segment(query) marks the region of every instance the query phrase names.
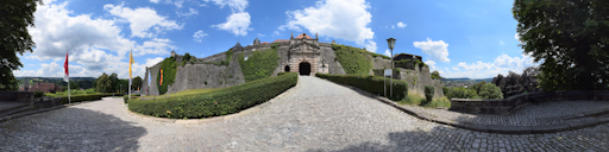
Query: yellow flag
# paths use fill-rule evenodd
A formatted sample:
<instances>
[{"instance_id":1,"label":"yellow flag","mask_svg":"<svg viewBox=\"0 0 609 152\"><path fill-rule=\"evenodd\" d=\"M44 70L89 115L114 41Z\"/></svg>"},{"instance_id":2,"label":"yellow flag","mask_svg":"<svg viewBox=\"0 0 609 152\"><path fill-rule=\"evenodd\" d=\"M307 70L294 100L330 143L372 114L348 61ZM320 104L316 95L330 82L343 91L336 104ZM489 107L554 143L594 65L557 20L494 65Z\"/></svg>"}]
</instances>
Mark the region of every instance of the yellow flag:
<instances>
[{"instance_id":1,"label":"yellow flag","mask_svg":"<svg viewBox=\"0 0 609 152\"><path fill-rule=\"evenodd\" d=\"M134 61L133 58L132 51L132 49L130 53L129 66L129 77L131 80L132 76L132 65Z\"/></svg>"}]
</instances>

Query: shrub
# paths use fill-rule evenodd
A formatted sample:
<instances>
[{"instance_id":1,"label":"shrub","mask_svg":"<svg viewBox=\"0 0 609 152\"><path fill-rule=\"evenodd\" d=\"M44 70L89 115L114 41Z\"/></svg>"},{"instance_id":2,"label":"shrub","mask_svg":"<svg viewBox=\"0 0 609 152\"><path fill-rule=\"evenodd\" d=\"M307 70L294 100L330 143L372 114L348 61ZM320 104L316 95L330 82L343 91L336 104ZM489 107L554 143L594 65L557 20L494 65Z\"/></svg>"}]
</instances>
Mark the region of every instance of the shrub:
<instances>
[{"instance_id":1,"label":"shrub","mask_svg":"<svg viewBox=\"0 0 609 152\"><path fill-rule=\"evenodd\" d=\"M296 85L298 77L297 73L290 73L279 76L252 81L244 84L215 90L200 94L177 96L171 96L147 100L139 99L135 99L129 100L128 106L131 111L159 117L178 118L198 118L222 115L231 114L267 101L288 89Z\"/></svg>"},{"instance_id":2,"label":"shrub","mask_svg":"<svg viewBox=\"0 0 609 152\"><path fill-rule=\"evenodd\" d=\"M268 49L266 50L256 51L251 55L249 56L247 62L244 58L243 54L240 55L239 60L240 66L246 81L247 82L264 78L271 76L271 75L279 63L278 64L279 57L276 49Z\"/></svg>"},{"instance_id":3,"label":"shrub","mask_svg":"<svg viewBox=\"0 0 609 152\"><path fill-rule=\"evenodd\" d=\"M129 99L129 95L124 95L123 97L124 103L128 103L129 100L133 100L138 98L140 95L139 94L135 95L137 94L132 94L131 97L131 99Z\"/></svg>"},{"instance_id":4,"label":"shrub","mask_svg":"<svg viewBox=\"0 0 609 152\"><path fill-rule=\"evenodd\" d=\"M442 78L439 73L438 71L433 71L431 74L431 78L434 80L440 80Z\"/></svg>"},{"instance_id":5,"label":"shrub","mask_svg":"<svg viewBox=\"0 0 609 152\"><path fill-rule=\"evenodd\" d=\"M35 91L34 93L34 97L36 98L43 97L44 96L44 92L39 91Z\"/></svg>"},{"instance_id":6,"label":"shrub","mask_svg":"<svg viewBox=\"0 0 609 152\"><path fill-rule=\"evenodd\" d=\"M462 87L446 87L442 89L445 95L448 99L457 98L461 98L470 99L479 98L477 92L473 89L466 88Z\"/></svg>"},{"instance_id":7,"label":"shrub","mask_svg":"<svg viewBox=\"0 0 609 152\"><path fill-rule=\"evenodd\" d=\"M485 83L480 86L478 94L481 98L488 99L502 99L503 97L503 95L500 88L491 83Z\"/></svg>"},{"instance_id":8,"label":"shrub","mask_svg":"<svg viewBox=\"0 0 609 152\"><path fill-rule=\"evenodd\" d=\"M372 68L372 64L369 58L368 59L369 52L361 49L342 45L333 44L332 47L336 54L336 57L339 62L347 74L356 75L368 75L371 68Z\"/></svg>"},{"instance_id":9,"label":"shrub","mask_svg":"<svg viewBox=\"0 0 609 152\"><path fill-rule=\"evenodd\" d=\"M374 76L349 75L337 75L325 74L317 73L316 76L340 84L351 86L379 96L384 96L384 84L383 80L387 80L386 81L388 85L387 90L387 96L389 96L389 78ZM401 80L397 80L393 79L393 96L387 98L396 101L400 100L404 98L408 95L407 83Z\"/></svg>"},{"instance_id":10,"label":"shrub","mask_svg":"<svg viewBox=\"0 0 609 152\"><path fill-rule=\"evenodd\" d=\"M434 87L430 86L425 86L424 91L427 104L428 103L432 101L434 95L434 91L435 91Z\"/></svg>"}]
</instances>

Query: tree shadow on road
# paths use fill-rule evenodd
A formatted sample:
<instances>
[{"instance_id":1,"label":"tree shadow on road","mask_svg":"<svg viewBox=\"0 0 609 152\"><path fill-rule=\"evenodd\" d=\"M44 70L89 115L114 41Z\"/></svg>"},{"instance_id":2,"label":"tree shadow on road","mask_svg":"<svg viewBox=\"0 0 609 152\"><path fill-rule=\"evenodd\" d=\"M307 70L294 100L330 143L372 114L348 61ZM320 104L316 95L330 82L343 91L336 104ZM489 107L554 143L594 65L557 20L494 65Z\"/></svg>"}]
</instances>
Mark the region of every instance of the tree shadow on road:
<instances>
[{"instance_id":1,"label":"tree shadow on road","mask_svg":"<svg viewBox=\"0 0 609 152\"><path fill-rule=\"evenodd\" d=\"M130 122L124 121L114 116L91 110L72 107L61 109L20 118L0 123L0 151L101 151L135 151L139 148L138 139L147 133L146 129L134 125Z\"/></svg>"}]
</instances>

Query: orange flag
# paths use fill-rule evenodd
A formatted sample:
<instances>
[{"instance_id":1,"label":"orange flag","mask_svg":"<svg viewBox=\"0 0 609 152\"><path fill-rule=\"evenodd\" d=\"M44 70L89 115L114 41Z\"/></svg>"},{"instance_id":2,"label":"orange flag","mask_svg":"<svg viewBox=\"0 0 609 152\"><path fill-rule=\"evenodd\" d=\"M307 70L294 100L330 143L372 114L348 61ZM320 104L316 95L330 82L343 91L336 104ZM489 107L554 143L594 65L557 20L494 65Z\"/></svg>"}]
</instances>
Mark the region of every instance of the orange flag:
<instances>
[{"instance_id":1,"label":"orange flag","mask_svg":"<svg viewBox=\"0 0 609 152\"><path fill-rule=\"evenodd\" d=\"M163 78L163 69L160 69L160 80L159 85L162 86Z\"/></svg>"}]
</instances>

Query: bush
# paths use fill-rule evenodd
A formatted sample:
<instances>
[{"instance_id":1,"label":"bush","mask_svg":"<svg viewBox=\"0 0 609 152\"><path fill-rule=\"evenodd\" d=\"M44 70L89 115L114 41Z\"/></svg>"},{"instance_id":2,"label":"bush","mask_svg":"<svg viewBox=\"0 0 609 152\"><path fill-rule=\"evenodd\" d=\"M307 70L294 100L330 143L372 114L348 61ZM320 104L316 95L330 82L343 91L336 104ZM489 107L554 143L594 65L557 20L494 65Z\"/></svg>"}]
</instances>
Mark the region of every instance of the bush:
<instances>
[{"instance_id":1,"label":"bush","mask_svg":"<svg viewBox=\"0 0 609 152\"><path fill-rule=\"evenodd\" d=\"M384 93L384 84L383 80L387 80L386 81L389 86L389 78L380 77L376 76L371 76L349 75L337 75L325 74L317 73L316 76L325 79L329 80L336 83L351 86L366 91L373 94L381 96L385 96ZM404 98L408 95L407 83L401 80L397 80L393 79L393 96L387 98L396 101L400 100ZM387 90L387 94L389 97L389 91L390 89L388 85Z\"/></svg>"},{"instance_id":2,"label":"bush","mask_svg":"<svg viewBox=\"0 0 609 152\"><path fill-rule=\"evenodd\" d=\"M372 70L372 64L368 56L370 52L357 48L341 45L333 44L332 47L336 54L336 57L339 62L344 69L347 74L356 75L368 75L370 70L371 68Z\"/></svg>"},{"instance_id":3,"label":"bush","mask_svg":"<svg viewBox=\"0 0 609 152\"><path fill-rule=\"evenodd\" d=\"M435 91L434 87L430 86L425 86L424 91L427 104L428 103L432 101L434 95L434 91Z\"/></svg>"},{"instance_id":4,"label":"bush","mask_svg":"<svg viewBox=\"0 0 609 152\"><path fill-rule=\"evenodd\" d=\"M94 94L80 95L76 95L70 96L71 102L72 103L86 101L88 101L100 100L104 97L111 96L114 94L105 93L103 94ZM67 96L62 96L60 97L54 98L60 102L60 103L65 104L69 103L69 100Z\"/></svg>"},{"instance_id":5,"label":"bush","mask_svg":"<svg viewBox=\"0 0 609 152\"><path fill-rule=\"evenodd\" d=\"M178 118L198 118L222 115L231 114L267 101L288 89L296 85L298 77L297 73L291 73L278 76L252 81L244 84L215 90L200 94L177 96L169 96L161 98L154 98L149 100L137 99L129 100L128 106L131 111L159 117Z\"/></svg>"},{"instance_id":6,"label":"bush","mask_svg":"<svg viewBox=\"0 0 609 152\"><path fill-rule=\"evenodd\" d=\"M480 86L478 94L481 98L488 99L502 99L503 97L503 95L500 88L491 83L485 83Z\"/></svg>"},{"instance_id":7,"label":"bush","mask_svg":"<svg viewBox=\"0 0 609 152\"><path fill-rule=\"evenodd\" d=\"M479 98L477 93L476 90L462 87L447 87L443 88L444 95L449 99L455 98L459 98L470 99Z\"/></svg>"},{"instance_id":8,"label":"bush","mask_svg":"<svg viewBox=\"0 0 609 152\"><path fill-rule=\"evenodd\" d=\"M279 63L278 64L279 57L276 49L269 49L263 50L253 52L253 54L249 56L247 60L245 60L243 54L240 55L239 60L240 66L246 81L247 82L264 78L271 76L271 75Z\"/></svg>"},{"instance_id":9,"label":"bush","mask_svg":"<svg viewBox=\"0 0 609 152\"><path fill-rule=\"evenodd\" d=\"M43 97L44 96L44 92L39 91L35 91L34 93L34 97L37 98Z\"/></svg>"},{"instance_id":10,"label":"bush","mask_svg":"<svg viewBox=\"0 0 609 152\"><path fill-rule=\"evenodd\" d=\"M430 102L426 101L426 99L414 93L409 93L407 97L399 102L401 104L405 104L421 106L426 107L437 108L442 107L446 108L450 108L450 101L448 98L444 97L434 99Z\"/></svg>"},{"instance_id":11,"label":"bush","mask_svg":"<svg viewBox=\"0 0 609 152\"><path fill-rule=\"evenodd\" d=\"M123 97L124 103L128 103L129 99L129 95L124 95ZM137 95L133 94L131 96L131 100L137 99L140 95L138 93Z\"/></svg>"}]
</instances>

